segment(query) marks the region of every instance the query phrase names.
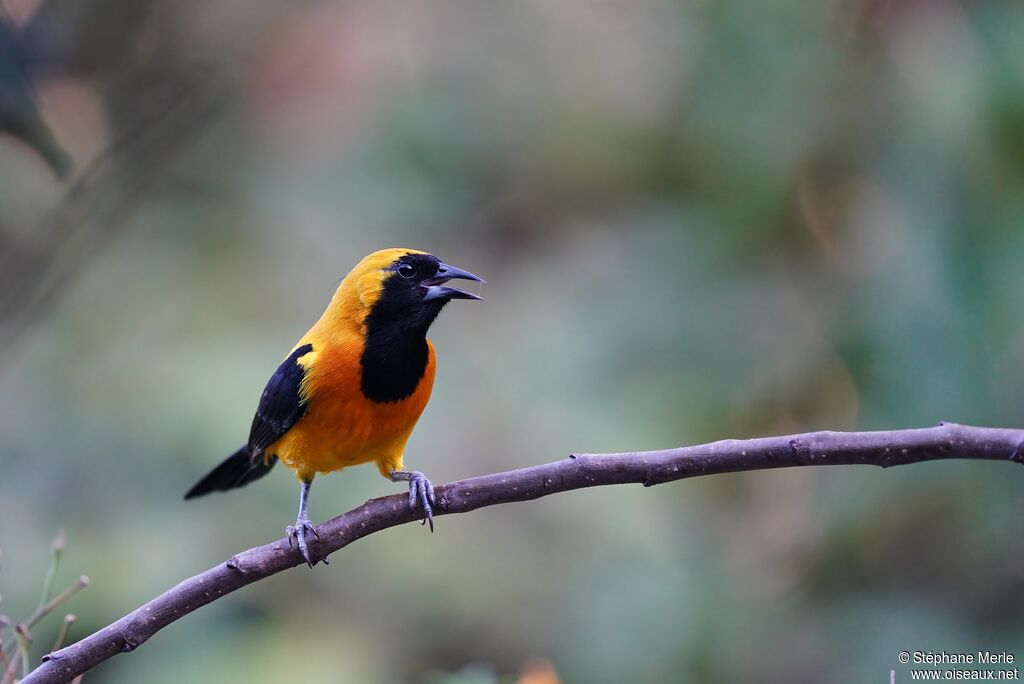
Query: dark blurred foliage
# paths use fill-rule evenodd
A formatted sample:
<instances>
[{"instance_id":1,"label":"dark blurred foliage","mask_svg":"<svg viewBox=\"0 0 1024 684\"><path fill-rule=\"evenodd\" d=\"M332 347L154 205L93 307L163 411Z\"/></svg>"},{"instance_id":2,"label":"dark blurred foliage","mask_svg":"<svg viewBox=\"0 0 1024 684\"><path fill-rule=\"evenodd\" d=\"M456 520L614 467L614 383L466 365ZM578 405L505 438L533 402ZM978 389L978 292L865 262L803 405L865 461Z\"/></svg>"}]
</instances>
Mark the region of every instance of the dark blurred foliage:
<instances>
[{"instance_id":1,"label":"dark blurred foliage","mask_svg":"<svg viewBox=\"0 0 1024 684\"><path fill-rule=\"evenodd\" d=\"M69 166L67 157L36 110L32 84L61 79L88 89L108 130L94 142L97 152L57 205L41 216L29 218L25 231L2 230L0 261L0 348L11 347L119 231L143 197L180 150L209 126L224 96L217 91L225 86L214 65L180 49L183 39L172 20L181 19L175 10L158 11L157 2L62 2L58 0L41 3L18 27L10 19L0 41L5 53L0 65L18 65L20 79L0 91L0 112L19 112L21 125L0 125L1 129L30 143L63 178Z\"/></svg>"},{"instance_id":2,"label":"dark blurred foliage","mask_svg":"<svg viewBox=\"0 0 1024 684\"><path fill-rule=\"evenodd\" d=\"M69 171L70 160L55 138L48 125L41 119L35 99L33 80L40 64L35 53L33 41L21 32L4 10L0 7L0 131L24 142L47 162L58 177L63 178Z\"/></svg>"},{"instance_id":3,"label":"dark blurred foliage","mask_svg":"<svg viewBox=\"0 0 1024 684\"><path fill-rule=\"evenodd\" d=\"M892 429L951 421L1015 426L1024 412L1021 270L1024 230L1024 6L1011 0L540 1L388 0L344 2L10 1L11 20L44 49L33 85L41 118L73 158L75 172L65 185L10 136L0 139L0 365L0 535L5 603L30 602L48 540L57 526L67 527L69 563L94 577L73 606L82 632L100 627L178 580L279 533L293 513L296 484L283 472L235 494L184 505L182 491L241 441L268 373L322 309L339 278L366 252L397 245L428 249L487 278L484 304L445 311L432 334L441 358L435 397L410 444L407 461L441 481L555 459L572 452L657 448L722 438L821 429ZM215 603L91 674L88 681L512 681L534 657L547 659L565 682L886 682L900 649L1024 651L1021 471L1007 464L941 463L897 469L827 468L721 476L646 490L631 487L582 492L445 519L432 537L414 525L372 537L338 555L330 567L290 572ZM369 468L318 479L311 515L320 520L394 488Z\"/></svg>"}]
</instances>

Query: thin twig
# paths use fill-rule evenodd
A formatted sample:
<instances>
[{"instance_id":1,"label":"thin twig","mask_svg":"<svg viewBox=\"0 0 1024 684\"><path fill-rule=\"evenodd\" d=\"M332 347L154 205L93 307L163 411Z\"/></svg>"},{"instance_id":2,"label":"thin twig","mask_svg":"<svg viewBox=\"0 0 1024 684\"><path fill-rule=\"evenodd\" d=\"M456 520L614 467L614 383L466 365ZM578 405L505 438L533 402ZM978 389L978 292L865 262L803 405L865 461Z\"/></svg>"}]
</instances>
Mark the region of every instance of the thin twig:
<instances>
[{"instance_id":1,"label":"thin twig","mask_svg":"<svg viewBox=\"0 0 1024 684\"><path fill-rule=\"evenodd\" d=\"M64 644L67 638L70 629L76 619L75 614L66 614L55 641L54 645L51 650L55 651L61 648Z\"/></svg>"},{"instance_id":2,"label":"thin twig","mask_svg":"<svg viewBox=\"0 0 1024 684\"><path fill-rule=\"evenodd\" d=\"M535 499L560 492L603 485L637 483L647 486L711 474L812 465L873 465L885 467L931 460L958 459L1021 461L1024 430L972 427L942 423L935 428L859 433L821 432L746 440L730 440L663 451L610 454L581 454L556 462L468 479L437 487L435 516L471 511L486 506ZM106 627L72 645L44 657L44 663L21 684L52 684L68 681L117 654L134 650L163 628L195 610L249 584L304 563L302 556L283 539L240 553L202 573L188 579ZM319 540L311 544L312 559L321 559L363 537L397 525L417 520L420 512L409 510L405 493L376 499L319 526Z\"/></svg>"},{"instance_id":3,"label":"thin twig","mask_svg":"<svg viewBox=\"0 0 1024 684\"><path fill-rule=\"evenodd\" d=\"M82 575L78 579L62 592L37 609L23 624L30 629L35 626L38 622L55 609L61 605L82 589L88 586L90 580L87 575ZM4 649L10 649L10 644L4 644Z\"/></svg>"},{"instance_id":4,"label":"thin twig","mask_svg":"<svg viewBox=\"0 0 1024 684\"><path fill-rule=\"evenodd\" d=\"M5 673L4 679L2 680L3 684L16 682L16 674L21 660L22 654L19 649L9 661Z\"/></svg>"},{"instance_id":5,"label":"thin twig","mask_svg":"<svg viewBox=\"0 0 1024 684\"><path fill-rule=\"evenodd\" d=\"M40 598L37 605L37 610L41 609L49 600L52 587L62 555L65 542L63 530L60 530L51 545L51 553L50 562L45 576Z\"/></svg>"},{"instance_id":6,"label":"thin twig","mask_svg":"<svg viewBox=\"0 0 1024 684\"><path fill-rule=\"evenodd\" d=\"M31 666L30 659L30 648L32 641L32 636L27 626L23 624L19 624L15 626L14 631L17 639L22 666L22 678L27 677L30 671Z\"/></svg>"},{"instance_id":7,"label":"thin twig","mask_svg":"<svg viewBox=\"0 0 1024 684\"><path fill-rule=\"evenodd\" d=\"M55 609L64 603L77 593L89 585L89 577L85 575L81 575L69 587L46 603L46 604L35 611L25 623L30 628L34 626L43 618Z\"/></svg>"},{"instance_id":8,"label":"thin twig","mask_svg":"<svg viewBox=\"0 0 1024 684\"><path fill-rule=\"evenodd\" d=\"M14 673L16 670L16 666L12 664L0 648L0 665L3 669L3 676L0 676L0 684L5 684L9 679L13 681ZM10 619L5 615L0 615L0 640L2 640L5 629L10 625Z\"/></svg>"}]
</instances>

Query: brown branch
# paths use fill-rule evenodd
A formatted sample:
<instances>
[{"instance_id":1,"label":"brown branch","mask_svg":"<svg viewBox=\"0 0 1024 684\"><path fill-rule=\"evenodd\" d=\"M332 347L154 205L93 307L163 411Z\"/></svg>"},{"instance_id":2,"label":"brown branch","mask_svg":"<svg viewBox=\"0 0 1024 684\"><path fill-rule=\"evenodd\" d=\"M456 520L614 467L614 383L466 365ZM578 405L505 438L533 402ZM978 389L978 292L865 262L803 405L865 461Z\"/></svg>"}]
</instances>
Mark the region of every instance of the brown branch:
<instances>
[{"instance_id":1,"label":"brown branch","mask_svg":"<svg viewBox=\"0 0 1024 684\"><path fill-rule=\"evenodd\" d=\"M1024 430L972 427L946 423L932 428L879 432L823 432L745 440L729 440L662 451L612 454L579 454L561 461L454 482L436 488L437 502L435 515L462 513L486 506L535 499L559 492L604 485L634 483L650 486L686 478L722 473L800 466L865 464L885 467L934 460L957 459L993 460L1022 462ZM46 657L43 664L23 680L23 684L64 683L119 653L134 650L161 629L197 609L247 585L303 563L301 556L284 539L237 554L227 561L186 580L117 621L78 642ZM405 494L374 499L319 526L320 542L313 542L310 552L314 559L322 558L367 535L418 519L418 514L408 509Z\"/></svg>"}]
</instances>

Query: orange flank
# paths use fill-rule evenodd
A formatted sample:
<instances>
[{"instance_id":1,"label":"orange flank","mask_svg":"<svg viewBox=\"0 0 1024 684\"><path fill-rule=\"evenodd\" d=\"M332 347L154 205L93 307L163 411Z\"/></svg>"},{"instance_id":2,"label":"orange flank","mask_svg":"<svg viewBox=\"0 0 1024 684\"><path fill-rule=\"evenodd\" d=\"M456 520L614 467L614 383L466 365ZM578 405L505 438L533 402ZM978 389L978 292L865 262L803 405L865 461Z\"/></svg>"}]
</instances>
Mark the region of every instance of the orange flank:
<instances>
[{"instance_id":1,"label":"orange flank","mask_svg":"<svg viewBox=\"0 0 1024 684\"><path fill-rule=\"evenodd\" d=\"M403 468L403 454L406 443L431 394L436 366L433 345L428 341L428 362L421 380L411 396L396 402L378 403L368 400L359 390L361 340L355 339L338 343L326 343L308 337L301 343L312 342L316 350L299 359L300 366L309 357L315 357L315 362L308 367L304 390L316 400L310 401L305 417L282 437L267 448L267 453L275 454L303 481L318 473L327 473L374 460L383 476ZM358 352L353 351L353 345L359 345Z\"/></svg>"}]
</instances>

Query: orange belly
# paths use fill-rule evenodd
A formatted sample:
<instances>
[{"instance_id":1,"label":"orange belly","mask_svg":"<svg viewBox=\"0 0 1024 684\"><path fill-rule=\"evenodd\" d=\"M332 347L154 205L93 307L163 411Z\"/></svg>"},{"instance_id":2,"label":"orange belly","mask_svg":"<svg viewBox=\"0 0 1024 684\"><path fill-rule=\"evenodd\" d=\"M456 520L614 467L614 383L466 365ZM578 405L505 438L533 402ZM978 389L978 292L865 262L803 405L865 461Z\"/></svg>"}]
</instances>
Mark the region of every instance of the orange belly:
<instances>
[{"instance_id":1,"label":"orange belly","mask_svg":"<svg viewBox=\"0 0 1024 684\"><path fill-rule=\"evenodd\" d=\"M423 377L411 395L397 402L378 403L368 400L361 392L360 362L361 346L357 341L347 344L320 345L313 341L316 353L307 369L305 387L308 398L306 413L289 431L266 450L268 454L276 455L295 472L300 480L311 479L316 473L327 473L374 460L383 475L402 469L405 444L429 399L435 374L435 359L433 347L428 341L428 360Z\"/></svg>"}]
</instances>

